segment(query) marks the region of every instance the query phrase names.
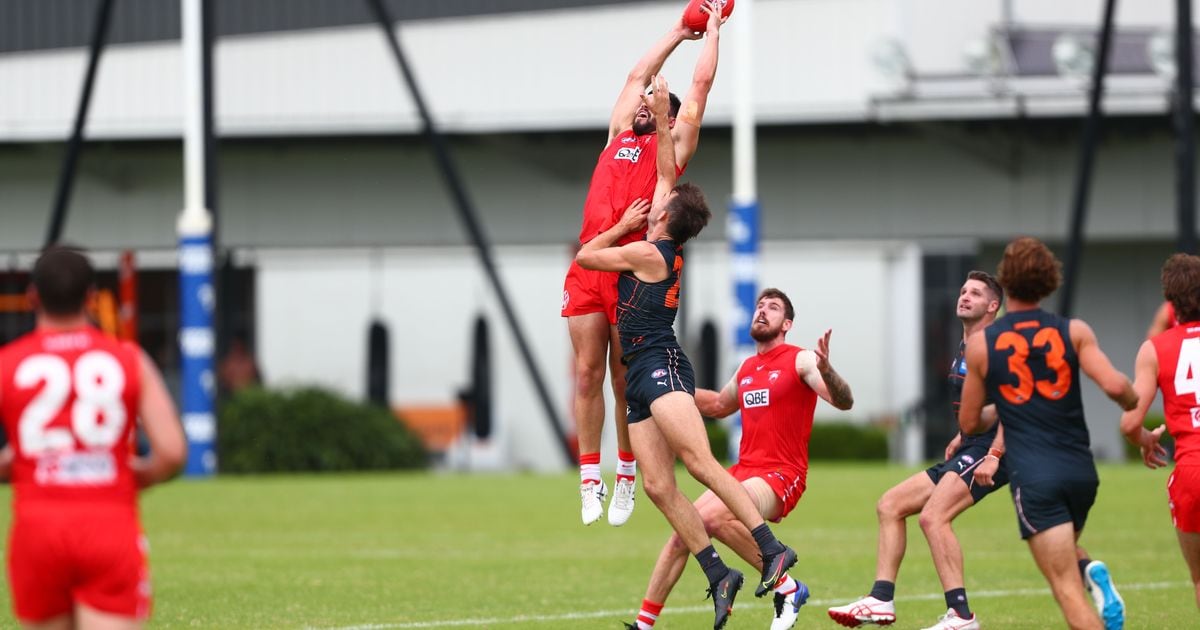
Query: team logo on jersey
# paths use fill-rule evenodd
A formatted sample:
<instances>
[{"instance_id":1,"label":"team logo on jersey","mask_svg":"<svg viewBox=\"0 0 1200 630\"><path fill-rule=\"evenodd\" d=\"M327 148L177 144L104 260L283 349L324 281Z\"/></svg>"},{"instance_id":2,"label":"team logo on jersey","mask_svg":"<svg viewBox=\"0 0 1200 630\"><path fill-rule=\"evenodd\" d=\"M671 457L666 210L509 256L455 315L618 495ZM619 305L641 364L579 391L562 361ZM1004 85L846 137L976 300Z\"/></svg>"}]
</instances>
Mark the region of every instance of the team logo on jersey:
<instances>
[{"instance_id":1,"label":"team logo on jersey","mask_svg":"<svg viewBox=\"0 0 1200 630\"><path fill-rule=\"evenodd\" d=\"M768 382L774 383L779 377L781 373L781 370L771 370L768 377Z\"/></svg>"},{"instance_id":2,"label":"team logo on jersey","mask_svg":"<svg viewBox=\"0 0 1200 630\"><path fill-rule=\"evenodd\" d=\"M1194 407L1190 409L1190 414L1193 428L1200 428L1200 407Z\"/></svg>"},{"instance_id":3,"label":"team logo on jersey","mask_svg":"<svg viewBox=\"0 0 1200 630\"><path fill-rule=\"evenodd\" d=\"M629 136L622 138L621 142L624 143L632 143L637 142L637 138L634 136Z\"/></svg>"},{"instance_id":4,"label":"team logo on jersey","mask_svg":"<svg viewBox=\"0 0 1200 630\"><path fill-rule=\"evenodd\" d=\"M656 379L662 378L667 374L667 370L661 368L656 370L651 374L651 378Z\"/></svg>"},{"instance_id":5,"label":"team logo on jersey","mask_svg":"<svg viewBox=\"0 0 1200 630\"><path fill-rule=\"evenodd\" d=\"M740 381L740 385L744 386L747 385L751 384L753 381L753 377L749 376L746 377L745 377Z\"/></svg>"},{"instance_id":6,"label":"team logo on jersey","mask_svg":"<svg viewBox=\"0 0 1200 630\"><path fill-rule=\"evenodd\" d=\"M769 405L769 390L767 389L745 391L743 394L743 406L747 408L764 407Z\"/></svg>"},{"instance_id":7,"label":"team logo on jersey","mask_svg":"<svg viewBox=\"0 0 1200 630\"><path fill-rule=\"evenodd\" d=\"M614 159L619 160L628 160L632 163L636 164L639 160L642 151L641 147L622 147L615 154Z\"/></svg>"}]
</instances>

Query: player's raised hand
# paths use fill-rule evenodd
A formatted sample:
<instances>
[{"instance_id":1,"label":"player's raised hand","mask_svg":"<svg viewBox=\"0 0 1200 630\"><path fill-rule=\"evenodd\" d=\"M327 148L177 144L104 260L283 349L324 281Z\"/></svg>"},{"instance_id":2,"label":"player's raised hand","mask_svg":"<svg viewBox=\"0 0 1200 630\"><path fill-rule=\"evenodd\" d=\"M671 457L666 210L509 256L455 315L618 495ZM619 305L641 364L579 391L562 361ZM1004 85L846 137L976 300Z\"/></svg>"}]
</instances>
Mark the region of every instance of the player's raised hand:
<instances>
[{"instance_id":1,"label":"player's raised hand","mask_svg":"<svg viewBox=\"0 0 1200 630\"><path fill-rule=\"evenodd\" d=\"M1164 423L1152 431L1144 433L1140 449L1144 464L1151 469L1163 467L1167 465L1166 457L1167 453L1165 449L1160 443L1160 439L1166 427Z\"/></svg>"},{"instance_id":2,"label":"player's raised hand","mask_svg":"<svg viewBox=\"0 0 1200 630\"><path fill-rule=\"evenodd\" d=\"M818 371L823 374L830 369L829 354L830 354L829 345L832 329L827 329L822 337L817 340L817 347L814 353L817 358L816 364Z\"/></svg>"},{"instance_id":3,"label":"player's raised hand","mask_svg":"<svg viewBox=\"0 0 1200 630\"><path fill-rule=\"evenodd\" d=\"M666 118L669 114L669 107L670 103L669 90L666 79L660 73L652 77L650 87L653 89L651 93L642 95L643 102L655 117L660 116Z\"/></svg>"},{"instance_id":4,"label":"player's raised hand","mask_svg":"<svg viewBox=\"0 0 1200 630\"><path fill-rule=\"evenodd\" d=\"M718 33L721 26L728 20L728 16L721 18L722 8L716 0L707 0L701 5L700 10L709 16L707 24L707 33L712 34Z\"/></svg>"},{"instance_id":5,"label":"player's raised hand","mask_svg":"<svg viewBox=\"0 0 1200 630\"><path fill-rule=\"evenodd\" d=\"M639 198L634 200L626 210L618 224L624 231L624 233L628 233L641 230L646 226L648 214L651 207L651 204L649 200Z\"/></svg>"}]
</instances>

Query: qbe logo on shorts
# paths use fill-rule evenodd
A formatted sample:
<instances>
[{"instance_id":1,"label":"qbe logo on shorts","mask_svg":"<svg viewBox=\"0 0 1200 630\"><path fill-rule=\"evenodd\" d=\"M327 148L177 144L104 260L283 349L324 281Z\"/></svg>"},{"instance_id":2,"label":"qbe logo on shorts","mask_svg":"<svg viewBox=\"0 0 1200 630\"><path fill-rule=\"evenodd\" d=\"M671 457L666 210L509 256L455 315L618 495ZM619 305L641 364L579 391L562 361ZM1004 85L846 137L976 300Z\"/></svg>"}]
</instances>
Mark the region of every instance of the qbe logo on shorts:
<instances>
[{"instance_id":1,"label":"qbe logo on shorts","mask_svg":"<svg viewBox=\"0 0 1200 630\"><path fill-rule=\"evenodd\" d=\"M744 407L749 408L762 407L769 406L769 389L762 389L746 391L742 394Z\"/></svg>"}]
</instances>

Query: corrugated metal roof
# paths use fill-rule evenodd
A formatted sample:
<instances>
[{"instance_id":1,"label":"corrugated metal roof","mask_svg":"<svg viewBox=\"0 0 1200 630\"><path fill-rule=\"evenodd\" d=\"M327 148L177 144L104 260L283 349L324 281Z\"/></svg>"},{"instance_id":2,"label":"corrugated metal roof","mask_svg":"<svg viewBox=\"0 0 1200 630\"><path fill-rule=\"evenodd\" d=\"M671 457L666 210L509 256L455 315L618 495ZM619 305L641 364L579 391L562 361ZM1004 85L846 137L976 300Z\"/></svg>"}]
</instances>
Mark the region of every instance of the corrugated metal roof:
<instances>
[{"instance_id":1,"label":"corrugated metal roof","mask_svg":"<svg viewBox=\"0 0 1200 630\"><path fill-rule=\"evenodd\" d=\"M0 5L0 53L45 49L78 47L88 45L101 0L4 0ZM214 2L217 35L244 34L308 29L368 23L373 21L364 0L209 0ZM646 0L385 0L396 20L431 19L634 3ZM180 2L176 0L115 0L108 43L126 43L178 39L180 35Z\"/></svg>"}]
</instances>

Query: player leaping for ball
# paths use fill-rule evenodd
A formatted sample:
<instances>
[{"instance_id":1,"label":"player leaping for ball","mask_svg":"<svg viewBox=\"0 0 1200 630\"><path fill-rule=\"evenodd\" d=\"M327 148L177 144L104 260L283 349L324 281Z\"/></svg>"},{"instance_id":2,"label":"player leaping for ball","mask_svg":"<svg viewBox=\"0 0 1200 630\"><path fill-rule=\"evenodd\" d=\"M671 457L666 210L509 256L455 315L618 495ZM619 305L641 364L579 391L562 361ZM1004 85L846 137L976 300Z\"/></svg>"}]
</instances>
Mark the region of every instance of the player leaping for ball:
<instances>
[{"instance_id":1,"label":"player leaping for ball","mask_svg":"<svg viewBox=\"0 0 1200 630\"><path fill-rule=\"evenodd\" d=\"M638 199L652 199L656 181L655 162L657 143L655 115L639 100L650 81L681 41L707 37L695 67L693 81L681 105L673 94L667 114L674 148L673 162L680 175L696 151L701 121L717 67L721 20L716 2L709 2L701 9L709 15L706 33L696 33L679 21L631 70L611 114L608 141L596 164L585 203L579 242L584 245L617 223L629 205ZM623 525L633 512L636 468L626 422L625 369L619 360L622 353L616 327L617 273L587 270L572 262L564 283L561 316L566 317L575 357L574 405L580 458L581 518L586 526L600 519L607 490L599 471L601 438L605 415L603 389L606 369L611 373L619 459L613 496L609 509L609 524ZM622 235L619 245L644 239L644 229Z\"/></svg>"},{"instance_id":2,"label":"player leaping for ball","mask_svg":"<svg viewBox=\"0 0 1200 630\"><path fill-rule=\"evenodd\" d=\"M662 77L655 77L653 95L643 97L655 115L659 144L656 155L658 179L651 206L640 200L631 205L617 224L584 245L575 259L585 268L619 272L617 326L628 371L626 395L629 406L629 431L633 448L643 466L645 491L699 562L709 582L715 610L714 628L718 630L725 624L743 580L742 573L725 565L712 545L700 515L675 484L674 463L677 455L694 478L713 491L748 529L762 557L762 578L755 591L759 598L776 587L796 560L796 553L776 539L744 487L714 459L696 402L693 370L674 335L673 325L679 306L684 244L702 230L712 216L701 191L693 184L675 185L677 176L669 122L665 119L667 86ZM618 238L641 227L643 220L648 221L647 240L618 245Z\"/></svg>"}]
</instances>

